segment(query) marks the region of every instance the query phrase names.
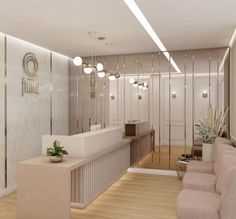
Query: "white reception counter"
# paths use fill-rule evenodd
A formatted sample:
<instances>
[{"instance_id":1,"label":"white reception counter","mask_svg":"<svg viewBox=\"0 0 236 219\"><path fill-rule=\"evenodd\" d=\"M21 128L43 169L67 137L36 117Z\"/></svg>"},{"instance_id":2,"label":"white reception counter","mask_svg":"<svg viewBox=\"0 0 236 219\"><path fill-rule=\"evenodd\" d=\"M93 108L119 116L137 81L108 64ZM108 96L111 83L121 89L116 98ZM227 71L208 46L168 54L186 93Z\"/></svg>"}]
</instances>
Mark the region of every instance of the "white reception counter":
<instances>
[{"instance_id":1,"label":"white reception counter","mask_svg":"<svg viewBox=\"0 0 236 219\"><path fill-rule=\"evenodd\" d=\"M103 129L81 134L70 136L49 135L43 136L42 152L44 156L46 153L46 148L52 146L54 140L59 140L68 152L70 156L66 156L64 162L59 164L54 164L49 162L49 158L45 156L34 158L30 160L19 163L17 172L18 194L18 219L71 219L70 206L76 208L84 208L93 200L122 175L126 172L130 165L130 144L131 140L122 138L122 128L111 127ZM59 211L52 207L54 198L56 201L56 205Z\"/></svg>"},{"instance_id":2,"label":"white reception counter","mask_svg":"<svg viewBox=\"0 0 236 219\"><path fill-rule=\"evenodd\" d=\"M81 158L88 157L108 148L123 141L122 128L118 127L110 127L102 129L93 131L79 134L70 136L54 135L44 135L42 139L42 151L43 155L46 155L46 148L53 146L53 142L58 139L68 152L70 157L77 157Z\"/></svg>"}]
</instances>

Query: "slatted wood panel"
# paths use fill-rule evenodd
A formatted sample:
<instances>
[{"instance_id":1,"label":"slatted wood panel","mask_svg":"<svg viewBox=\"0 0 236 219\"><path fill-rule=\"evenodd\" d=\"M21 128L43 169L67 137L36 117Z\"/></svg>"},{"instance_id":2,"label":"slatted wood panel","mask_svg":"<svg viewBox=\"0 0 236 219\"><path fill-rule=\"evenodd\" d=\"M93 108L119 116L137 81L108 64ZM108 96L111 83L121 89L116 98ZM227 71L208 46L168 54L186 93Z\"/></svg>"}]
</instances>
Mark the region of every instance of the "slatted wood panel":
<instances>
[{"instance_id":1,"label":"slatted wood panel","mask_svg":"<svg viewBox=\"0 0 236 219\"><path fill-rule=\"evenodd\" d=\"M125 146L118 149L95 160L89 162L76 170L72 171L72 199L73 207L77 202L81 206L85 206L88 204L96 197L121 176L126 172L130 165L130 148L129 144Z\"/></svg>"},{"instance_id":2,"label":"slatted wood panel","mask_svg":"<svg viewBox=\"0 0 236 219\"><path fill-rule=\"evenodd\" d=\"M141 174L127 173L95 200L85 209L72 209L72 219L176 219L175 209L176 197L181 188L181 181L178 180L177 177L149 175ZM16 192L0 199L0 219L16 219Z\"/></svg>"}]
</instances>

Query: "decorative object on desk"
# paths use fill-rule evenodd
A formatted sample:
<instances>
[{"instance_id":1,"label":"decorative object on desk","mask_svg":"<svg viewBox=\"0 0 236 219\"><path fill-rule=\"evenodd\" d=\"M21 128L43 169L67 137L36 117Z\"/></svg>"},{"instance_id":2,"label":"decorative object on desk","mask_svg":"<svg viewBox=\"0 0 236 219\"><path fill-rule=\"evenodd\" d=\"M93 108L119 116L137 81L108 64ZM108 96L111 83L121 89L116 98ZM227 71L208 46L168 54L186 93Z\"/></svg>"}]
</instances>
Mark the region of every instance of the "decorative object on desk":
<instances>
[{"instance_id":1,"label":"decorative object on desk","mask_svg":"<svg viewBox=\"0 0 236 219\"><path fill-rule=\"evenodd\" d=\"M202 117L196 125L195 124L196 130L196 134L201 138L203 142L202 151L202 157L203 161L211 161L212 159L212 154L213 144L216 138L222 136L223 133L227 131L227 126L225 122L225 118L226 118L228 112L228 108L227 108L224 113L217 108L213 108L211 105L208 109L203 111L201 115Z\"/></svg>"},{"instance_id":2,"label":"decorative object on desk","mask_svg":"<svg viewBox=\"0 0 236 219\"><path fill-rule=\"evenodd\" d=\"M58 140L55 140L53 144L53 147L49 148L47 148L47 155L50 156L50 161L54 163L62 162L63 160L63 155L68 155L68 153L61 144Z\"/></svg>"}]
</instances>

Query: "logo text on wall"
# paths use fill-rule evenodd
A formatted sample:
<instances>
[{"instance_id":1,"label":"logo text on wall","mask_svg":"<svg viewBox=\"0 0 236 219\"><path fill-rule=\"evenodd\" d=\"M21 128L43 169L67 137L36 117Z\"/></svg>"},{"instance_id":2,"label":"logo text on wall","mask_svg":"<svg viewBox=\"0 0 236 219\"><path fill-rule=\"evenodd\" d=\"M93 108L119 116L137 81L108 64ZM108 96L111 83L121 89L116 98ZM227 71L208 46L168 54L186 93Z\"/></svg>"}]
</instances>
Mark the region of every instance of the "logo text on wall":
<instances>
[{"instance_id":1,"label":"logo text on wall","mask_svg":"<svg viewBox=\"0 0 236 219\"><path fill-rule=\"evenodd\" d=\"M24 56L23 61L23 67L24 71L28 77L27 78L23 77L22 80L22 96L23 96L28 93L29 94L39 94L39 85L35 78L37 77L38 66L38 62L34 54L32 53L28 53Z\"/></svg>"}]
</instances>

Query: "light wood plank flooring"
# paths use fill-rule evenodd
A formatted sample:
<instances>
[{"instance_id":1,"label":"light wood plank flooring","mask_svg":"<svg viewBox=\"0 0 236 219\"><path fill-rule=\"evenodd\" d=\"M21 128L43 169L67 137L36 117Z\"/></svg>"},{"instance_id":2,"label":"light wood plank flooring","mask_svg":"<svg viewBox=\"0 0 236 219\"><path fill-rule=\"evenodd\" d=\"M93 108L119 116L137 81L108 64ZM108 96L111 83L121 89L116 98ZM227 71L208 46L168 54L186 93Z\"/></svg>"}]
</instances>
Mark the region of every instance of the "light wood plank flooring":
<instances>
[{"instance_id":1,"label":"light wood plank flooring","mask_svg":"<svg viewBox=\"0 0 236 219\"><path fill-rule=\"evenodd\" d=\"M178 159L180 155L184 153L184 147L182 146L173 146L171 149L171 153L170 168L169 165L169 147L165 146L163 146L160 148L160 152L159 154L159 149L157 146L153 155L153 163L152 160L152 156L151 154L147 155L143 160L139 162L139 167L142 168L160 169L169 170L176 170L176 164ZM191 147L187 147L186 151L187 153L191 153Z\"/></svg>"},{"instance_id":2,"label":"light wood plank flooring","mask_svg":"<svg viewBox=\"0 0 236 219\"><path fill-rule=\"evenodd\" d=\"M76 209L72 209L72 219L155 219L176 219L176 212L175 208L176 198L181 188L181 181L179 181L177 177L140 174L131 173L127 173L101 195L86 208L82 210ZM16 213L17 209L16 204L16 192L0 199L0 219L16 219Z\"/></svg>"}]
</instances>

